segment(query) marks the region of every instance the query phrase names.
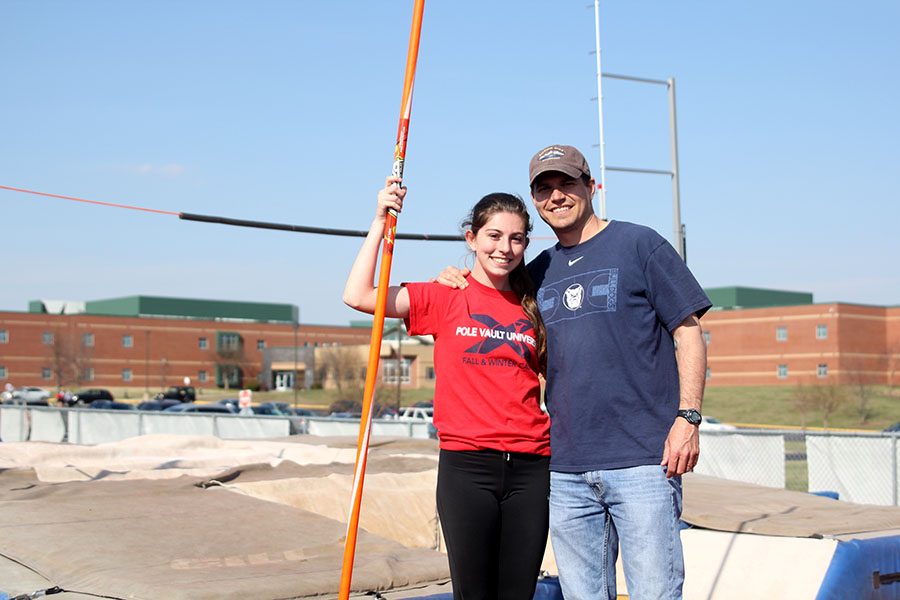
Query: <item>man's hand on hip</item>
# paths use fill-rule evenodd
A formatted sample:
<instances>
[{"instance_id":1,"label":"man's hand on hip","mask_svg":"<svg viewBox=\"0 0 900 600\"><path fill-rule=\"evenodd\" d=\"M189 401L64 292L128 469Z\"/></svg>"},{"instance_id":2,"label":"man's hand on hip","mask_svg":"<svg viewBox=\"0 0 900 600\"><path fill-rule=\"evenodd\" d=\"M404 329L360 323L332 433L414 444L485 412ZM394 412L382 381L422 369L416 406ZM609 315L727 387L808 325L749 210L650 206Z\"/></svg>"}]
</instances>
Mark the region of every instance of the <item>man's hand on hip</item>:
<instances>
[{"instance_id":1,"label":"man's hand on hip","mask_svg":"<svg viewBox=\"0 0 900 600\"><path fill-rule=\"evenodd\" d=\"M699 460L699 435L698 426L690 424L685 418L676 417L665 442L661 465L667 466L666 477L680 476L694 468Z\"/></svg>"}]
</instances>

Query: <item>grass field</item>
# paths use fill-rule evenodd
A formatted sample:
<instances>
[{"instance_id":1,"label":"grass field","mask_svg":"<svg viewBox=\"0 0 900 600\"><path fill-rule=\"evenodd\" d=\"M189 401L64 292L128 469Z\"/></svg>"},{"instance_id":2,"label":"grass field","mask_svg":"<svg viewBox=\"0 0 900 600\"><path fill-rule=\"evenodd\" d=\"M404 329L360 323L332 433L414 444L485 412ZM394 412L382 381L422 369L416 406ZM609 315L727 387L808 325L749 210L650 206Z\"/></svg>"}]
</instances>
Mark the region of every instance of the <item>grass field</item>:
<instances>
[{"instance_id":1,"label":"grass field","mask_svg":"<svg viewBox=\"0 0 900 600\"><path fill-rule=\"evenodd\" d=\"M822 410L814 407L803 409L796 399L797 388L789 386L762 387L718 387L706 388L702 413L714 416L725 422L737 424L757 424L773 426L808 427L825 427ZM846 396L829 417L826 425L830 428L880 430L900 420L900 388L888 388L884 386L872 386L867 390L871 395L868 402L868 418L860 420L858 401L854 388L848 386L842 390Z\"/></svg>"},{"instance_id":2,"label":"grass field","mask_svg":"<svg viewBox=\"0 0 900 600\"><path fill-rule=\"evenodd\" d=\"M714 415L723 421L739 425L759 425L779 427L819 428L825 425L821 407L798 401L798 389L793 387L748 387L720 388L707 388L702 411L708 415ZM867 409L868 419L860 420L859 389L844 387L837 396L840 400L828 418L828 429L880 430L900 420L900 389L874 386L865 390L868 400ZM802 457L784 461L786 490L808 491L808 463L805 458L806 450L805 439L785 439L785 457L798 456Z\"/></svg>"}]
</instances>

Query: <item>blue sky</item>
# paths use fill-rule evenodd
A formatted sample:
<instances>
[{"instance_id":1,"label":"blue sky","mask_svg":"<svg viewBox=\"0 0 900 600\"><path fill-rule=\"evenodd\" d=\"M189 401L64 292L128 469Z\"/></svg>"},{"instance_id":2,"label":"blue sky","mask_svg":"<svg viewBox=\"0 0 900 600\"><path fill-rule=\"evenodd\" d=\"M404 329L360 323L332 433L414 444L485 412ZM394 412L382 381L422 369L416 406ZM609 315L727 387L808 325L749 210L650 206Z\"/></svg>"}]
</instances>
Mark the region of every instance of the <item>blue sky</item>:
<instances>
[{"instance_id":1,"label":"blue sky","mask_svg":"<svg viewBox=\"0 0 900 600\"><path fill-rule=\"evenodd\" d=\"M157 1L153 2L4 0L0 5L0 131L0 184L159 209L327 227L367 229L376 191L390 170L413 1ZM604 72L677 81L682 211L688 234L688 263L704 287L738 285L808 291L819 301L900 305L900 207L898 82L900 2L747 2L607 0L600 5ZM398 231L454 234L470 206L488 191L513 191L527 198L527 161L536 150L550 143L573 143L598 167L593 11L588 0L455 2L426 2L406 170L409 198ZM340 302L344 278L361 240L235 228L181 221L174 217L90 206L0 191L5 261L0 310L24 310L34 298L87 300L141 294L299 304L302 322L342 324L358 316ZM607 164L657 169L670 168L665 88L604 80ZM671 239L671 184L667 177L608 173L608 216L648 224ZM418 280L465 259L463 244L399 241L391 280ZM552 232L539 222L530 255L551 243Z\"/></svg>"}]
</instances>

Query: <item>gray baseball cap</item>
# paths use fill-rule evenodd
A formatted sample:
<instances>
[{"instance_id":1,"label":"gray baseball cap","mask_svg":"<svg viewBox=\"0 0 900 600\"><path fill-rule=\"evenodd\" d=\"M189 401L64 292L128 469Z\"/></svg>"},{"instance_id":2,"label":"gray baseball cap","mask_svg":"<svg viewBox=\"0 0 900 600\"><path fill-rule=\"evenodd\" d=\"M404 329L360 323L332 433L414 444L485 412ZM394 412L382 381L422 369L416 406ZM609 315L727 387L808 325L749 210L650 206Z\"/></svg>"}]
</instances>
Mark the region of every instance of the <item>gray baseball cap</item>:
<instances>
[{"instance_id":1,"label":"gray baseball cap","mask_svg":"<svg viewBox=\"0 0 900 600\"><path fill-rule=\"evenodd\" d=\"M591 176L589 167L586 160L579 150L574 147L566 145L551 145L539 151L532 158L529 165L530 184L533 184L535 179L544 172L553 171L561 172L574 178L579 178L583 175Z\"/></svg>"}]
</instances>

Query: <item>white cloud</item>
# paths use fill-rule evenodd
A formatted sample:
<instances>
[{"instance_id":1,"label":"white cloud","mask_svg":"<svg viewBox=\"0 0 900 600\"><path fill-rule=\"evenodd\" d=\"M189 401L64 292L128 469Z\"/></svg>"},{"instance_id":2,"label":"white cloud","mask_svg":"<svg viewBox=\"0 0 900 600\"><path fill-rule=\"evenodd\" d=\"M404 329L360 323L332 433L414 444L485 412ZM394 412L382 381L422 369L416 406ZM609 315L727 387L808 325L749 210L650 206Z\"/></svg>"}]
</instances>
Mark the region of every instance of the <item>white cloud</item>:
<instances>
[{"instance_id":1,"label":"white cloud","mask_svg":"<svg viewBox=\"0 0 900 600\"><path fill-rule=\"evenodd\" d=\"M173 163L165 164L143 163L139 164L127 164L111 165L106 168L112 171L145 177L153 177L172 178L181 176L187 172L187 168L185 165Z\"/></svg>"},{"instance_id":2,"label":"white cloud","mask_svg":"<svg viewBox=\"0 0 900 600\"><path fill-rule=\"evenodd\" d=\"M139 165L130 167L130 170L136 174L148 176L176 177L182 175L186 170L185 165L175 164L170 164L156 165L149 163Z\"/></svg>"}]
</instances>

